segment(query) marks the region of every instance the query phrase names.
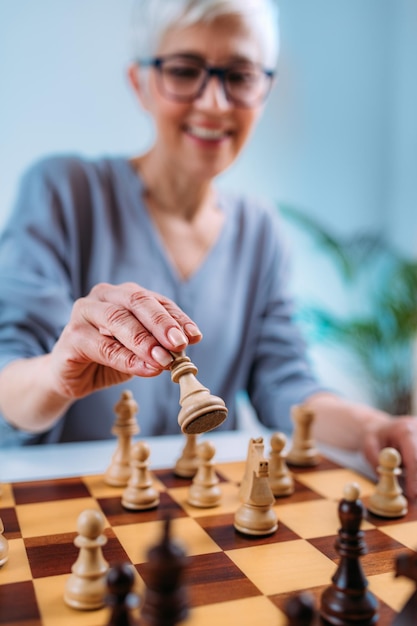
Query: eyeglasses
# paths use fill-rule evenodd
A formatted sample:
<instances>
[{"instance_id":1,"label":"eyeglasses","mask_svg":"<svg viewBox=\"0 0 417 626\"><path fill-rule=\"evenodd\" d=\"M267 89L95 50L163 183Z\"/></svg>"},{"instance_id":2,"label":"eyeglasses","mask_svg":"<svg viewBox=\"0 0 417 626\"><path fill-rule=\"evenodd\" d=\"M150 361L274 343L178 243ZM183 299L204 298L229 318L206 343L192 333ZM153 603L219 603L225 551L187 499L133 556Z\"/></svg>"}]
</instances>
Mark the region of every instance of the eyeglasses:
<instances>
[{"instance_id":1,"label":"eyeglasses","mask_svg":"<svg viewBox=\"0 0 417 626\"><path fill-rule=\"evenodd\" d=\"M189 103L200 97L203 93L210 79L215 76L220 82L227 100L238 107L248 108L256 106L262 103L270 91L275 72L264 68L258 65L238 62L226 67L209 66L202 59L181 55L168 56L139 61L139 65L152 66L157 70L157 83L162 95L178 102Z\"/></svg>"}]
</instances>

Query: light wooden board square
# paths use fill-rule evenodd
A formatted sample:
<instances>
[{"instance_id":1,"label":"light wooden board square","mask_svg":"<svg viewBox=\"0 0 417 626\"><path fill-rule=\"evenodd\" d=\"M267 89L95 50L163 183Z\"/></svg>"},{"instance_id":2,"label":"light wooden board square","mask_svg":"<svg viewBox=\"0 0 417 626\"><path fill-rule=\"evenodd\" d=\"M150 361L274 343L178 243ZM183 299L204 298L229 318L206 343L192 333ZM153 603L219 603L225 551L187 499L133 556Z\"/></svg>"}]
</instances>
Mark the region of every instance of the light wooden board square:
<instances>
[{"instance_id":1,"label":"light wooden board square","mask_svg":"<svg viewBox=\"0 0 417 626\"><path fill-rule=\"evenodd\" d=\"M16 506L16 512L23 537L27 537L44 536L77 531L77 519L81 512L87 509L101 510L94 498L79 498L50 502L46 502L31 504L25 504ZM108 520L105 520L106 525L109 526Z\"/></svg>"},{"instance_id":2,"label":"light wooden board square","mask_svg":"<svg viewBox=\"0 0 417 626\"><path fill-rule=\"evenodd\" d=\"M60 576L40 578L33 581L37 600L42 619L43 626L68 626L68 624L73 624L79 626L97 626L101 624L106 624L109 615L109 611L107 607L98 610L88 611L82 611L74 609L66 605L64 601L64 595L65 585L69 575L62 575Z\"/></svg>"},{"instance_id":3,"label":"light wooden board square","mask_svg":"<svg viewBox=\"0 0 417 626\"><path fill-rule=\"evenodd\" d=\"M222 475L228 480L235 483L240 484L242 480L245 470L245 462L235 462L231 463L217 464L216 467Z\"/></svg>"},{"instance_id":4,"label":"light wooden board square","mask_svg":"<svg viewBox=\"0 0 417 626\"><path fill-rule=\"evenodd\" d=\"M136 564L147 561L147 553L151 547L160 542L163 531L163 521L153 521L136 525L136 524L113 527L113 530L132 562ZM217 552L222 550L210 537L196 521L188 517L186 518L176 518L171 521L172 529L171 527L172 535L178 543L183 546L187 556Z\"/></svg>"},{"instance_id":5,"label":"light wooden board square","mask_svg":"<svg viewBox=\"0 0 417 626\"><path fill-rule=\"evenodd\" d=\"M355 482L359 485L361 497L370 496L375 490L375 486L371 481L349 469L333 469L329 470L299 474L296 477L298 481L312 489L317 493L326 498L339 501L343 496L343 491L346 484Z\"/></svg>"},{"instance_id":6,"label":"light wooden board square","mask_svg":"<svg viewBox=\"0 0 417 626\"><path fill-rule=\"evenodd\" d=\"M413 550L417 550L417 521L411 521L409 522L397 523L394 525L380 526L378 527L380 531L403 544Z\"/></svg>"},{"instance_id":7,"label":"light wooden board square","mask_svg":"<svg viewBox=\"0 0 417 626\"><path fill-rule=\"evenodd\" d=\"M11 485L8 483L0 484L0 509L3 508L14 507L15 503ZM1 511L0 514L1 516Z\"/></svg>"},{"instance_id":8,"label":"light wooden board square","mask_svg":"<svg viewBox=\"0 0 417 626\"><path fill-rule=\"evenodd\" d=\"M257 624L264 626L283 626L287 623L284 614L276 607L272 603L269 599L263 596L257 596L257 597L203 606L192 609L189 620L186 623L187 626L213 626L214 623L218 626L230 626L234 625L243 626L254 626Z\"/></svg>"},{"instance_id":9,"label":"light wooden board square","mask_svg":"<svg viewBox=\"0 0 417 626\"><path fill-rule=\"evenodd\" d=\"M5 584L19 582L32 579L32 577L23 540L24 539L13 539L9 540L9 556L8 560L0 569L1 584Z\"/></svg>"},{"instance_id":10,"label":"light wooden board square","mask_svg":"<svg viewBox=\"0 0 417 626\"><path fill-rule=\"evenodd\" d=\"M269 544L227 551L228 556L263 593L269 595L313 587L330 583L331 578L336 568L335 564L304 540L296 540L273 544Z\"/></svg>"},{"instance_id":11,"label":"light wooden board square","mask_svg":"<svg viewBox=\"0 0 417 626\"><path fill-rule=\"evenodd\" d=\"M395 578L391 572L385 573L368 577L369 589L377 596L384 599L385 603L397 612L401 610L404 605L415 589L415 585L412 581L405 578Z\"/></svg>"},{"instance_id":12,"label":"light wooden board square","mask_svg":"<svg viewBox=\"0 0 417 626\"><path fill-rule=\"evenodd\" d=\"M286 503L275 507L279 520L303 538L323 537L337 534L341 524L338 515L338 503L330 500L312 500L312 501L293 503L295 504ZM364 530L374 527L369 523L364 521L361 527Z\"/></svg>"}]
</instances>

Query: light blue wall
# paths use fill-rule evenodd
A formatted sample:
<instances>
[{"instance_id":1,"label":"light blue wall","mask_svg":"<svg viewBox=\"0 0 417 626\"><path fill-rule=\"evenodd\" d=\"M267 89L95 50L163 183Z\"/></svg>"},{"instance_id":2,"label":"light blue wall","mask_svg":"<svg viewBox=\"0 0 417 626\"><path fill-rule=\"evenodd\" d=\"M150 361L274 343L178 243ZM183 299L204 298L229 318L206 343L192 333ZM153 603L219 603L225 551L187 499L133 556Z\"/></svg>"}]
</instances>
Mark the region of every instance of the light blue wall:
<instances>
[{"instance_id":1,"label":"light blue wall","mask_svg":"<svg viewBox=\"0 0 417 626\"><path fill-rule=\"evenodd\" d=\"M360 227L385 227L407 251L415 250L417 225L417 89L416 73L417 49L417 6L414 0L281 0L282 50L278 82L254 137L238 163L220 179L222 185L300 205L336 228L347 232ZM147 146L153 134L146 116L139 110L128 88L124 73L127 59L127 33L131 2L113 0L0 0L0 228L10 210L20 174L35 158L55 152L77 152L92 156L104 153L136 153ZM330 268L301 236L289 228L295 251L294 273L296 294L303 298L317 297L343 306L343 296ZM317 358L325 376L334 376L334 368L319 351Z\"/></svg>"}]
</instances>

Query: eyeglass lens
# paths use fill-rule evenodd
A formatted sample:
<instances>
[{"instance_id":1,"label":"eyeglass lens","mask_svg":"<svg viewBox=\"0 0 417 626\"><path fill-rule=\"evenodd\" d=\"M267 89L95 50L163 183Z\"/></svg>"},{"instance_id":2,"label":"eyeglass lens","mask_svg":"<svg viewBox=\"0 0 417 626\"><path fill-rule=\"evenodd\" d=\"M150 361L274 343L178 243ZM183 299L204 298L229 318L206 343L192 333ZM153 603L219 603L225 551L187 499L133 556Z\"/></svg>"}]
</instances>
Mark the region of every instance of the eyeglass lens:
<instances>
[{"instance_id":1,"label":"eyeglass lens","mask_svg":"<svg viewBox=\"0 0 417 626\"><path fill-rule=\"evenodd\" d=\"M210 69L204 65L195 61L180 57L170 57L172 58L161 59L158 67L160 75L161 86L165 94L169 97L184 101L190 101L199 96L210 78ZM269 90L271 78L262 69L255 66L236 64L216 72L222 82L227 98L236 103L248 106L255 104L264 99Z\"/></svg>"}]
</instances>

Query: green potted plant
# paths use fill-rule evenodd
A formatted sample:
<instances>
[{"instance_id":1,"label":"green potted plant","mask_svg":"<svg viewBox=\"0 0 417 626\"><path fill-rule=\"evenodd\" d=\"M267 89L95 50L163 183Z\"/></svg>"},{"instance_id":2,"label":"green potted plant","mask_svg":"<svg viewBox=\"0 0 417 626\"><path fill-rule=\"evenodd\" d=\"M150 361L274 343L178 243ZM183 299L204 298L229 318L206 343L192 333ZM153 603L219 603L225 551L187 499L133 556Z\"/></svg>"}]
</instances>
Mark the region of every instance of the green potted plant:
<instances>
[{"instance_id":1,"label":"green potted plant","mask_svg":"<svg viewBox=\"0 0 417 626\"><path fill-rule=\"evenodd\" d=\"M280 212L284 217L303 229L329 258L337 269L344 286L349 292L353 301L362 303L359 310L342 315L322 306L303 304L298 315L310 339L346 348L355 358L357 376L366 377L374 405L394 415L411 414L415 380L413 363L414 343L417 333L417 261L400 254L381 233L359 232L347 237L337 235L319 221L294 206L279 205Z\"/></svg>"}]
</instances>

